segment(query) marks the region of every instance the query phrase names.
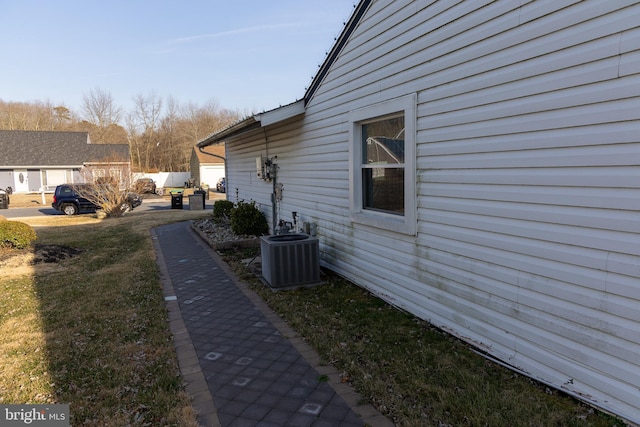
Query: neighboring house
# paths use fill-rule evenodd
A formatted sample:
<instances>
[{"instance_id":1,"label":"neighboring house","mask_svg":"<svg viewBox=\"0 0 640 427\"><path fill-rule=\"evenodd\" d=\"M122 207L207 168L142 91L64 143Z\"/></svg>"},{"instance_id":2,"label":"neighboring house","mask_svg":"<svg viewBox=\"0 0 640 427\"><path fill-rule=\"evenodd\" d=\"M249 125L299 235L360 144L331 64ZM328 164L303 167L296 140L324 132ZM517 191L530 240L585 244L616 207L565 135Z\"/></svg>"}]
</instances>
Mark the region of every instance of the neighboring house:
<instances>
[{"instance_id":1,"label":"neighboring house","mask_svg":"<svg viewBox=\"0 0 640 427\"><path fill-rule=\"evenodd\" d=\"M129 150L127 144L91 144L88 133L84 132L23 131L0 130L0 188L12 187L16 193L52 191L58 184L82 182L84 171L90 171L94 176L105 177L128 178L130 171Z\"/></svg>"},{"instance_id":2,"label":"neighboring house","mask_svg":"<svg viewBox=\"0 0 640 427\"><path fill-rule=\"evenodd\" d=\"M225 142L229 187L237 188L239 198L256 201L273 224L281 218L290 221L295 210L302 221L317 224L322 264L394 304L457 336L510 367L633 422L640 422L640 3L635 1L455 1L361 0L301 101L245 119L199 142L198 147Z\"/></svg>"},{"instance_id":3,"label":"neighboring house","mask_svg":"<svg viewBox=\"0 0 640 427\"><path fill-rule=\"evenodd\" d=\"M214 145L203 148L195 147L192 152L190 162L191 178L195 186L200 187L206 187L215 188L218 179L225 176L225 153L224 144Z\"/></svg>"}]
</instances>

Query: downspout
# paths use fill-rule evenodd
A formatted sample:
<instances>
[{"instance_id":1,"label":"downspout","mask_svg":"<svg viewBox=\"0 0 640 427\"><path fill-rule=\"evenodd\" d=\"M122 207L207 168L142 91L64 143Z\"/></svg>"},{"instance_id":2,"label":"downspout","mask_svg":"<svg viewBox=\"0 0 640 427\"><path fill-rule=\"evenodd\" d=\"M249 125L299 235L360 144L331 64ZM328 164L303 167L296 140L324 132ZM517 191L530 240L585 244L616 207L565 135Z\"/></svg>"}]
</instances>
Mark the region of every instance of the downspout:
<instances>
[{"instance_id":1,"label":"downspout","mask_svg":"<svg viewBox=\"0 0 640 427\"><path fill-rule=\"evenodd\" d=\"M226 166L226 159L225 157L203 151L203 149L202 147L198 147L200 152L206 155L207 155L221 159L225 164Z\"/></svg>"}]
</instances>

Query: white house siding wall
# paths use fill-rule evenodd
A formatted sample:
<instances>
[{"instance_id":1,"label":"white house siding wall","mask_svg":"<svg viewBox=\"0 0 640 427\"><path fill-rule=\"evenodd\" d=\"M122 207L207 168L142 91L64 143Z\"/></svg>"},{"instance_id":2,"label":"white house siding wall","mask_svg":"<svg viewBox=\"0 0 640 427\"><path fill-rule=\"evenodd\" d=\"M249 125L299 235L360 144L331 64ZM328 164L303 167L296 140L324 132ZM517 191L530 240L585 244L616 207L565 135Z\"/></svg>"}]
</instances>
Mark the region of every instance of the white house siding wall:
<instances>
[{"instance_id":1,"label":"white house siding wall","mask_svg":"<svg viewBox=\"0 0 640 427\"><path fill-rule=\"evenodd\" d=\"M281 214L289 221L290 211L299 211L303 221L317 222L323 263L387 300L476 345L489 354L541 380L631 420L640 423L640 142L640 4L635 1L420 1L396 0L373 2L308 104L303 121L270 127L250 139L228 144L230 193L234 187L269 206L271 186L255 182L255 157L259 151L279 158L278 182L284 185ZM413 93L418 95L417 140L417 190L418 224L416 237L351 223L349 219L349 111Z\"/></svg>"},{"instance_id":2,"label":"white house siding wall","mask_svg":"<svg viewBox=\"0 0 640 427\"><path fill-rule=\"evenodd\" d=\"M225 145L225 155L227 159L226 194L226 199L233 202L244 201L249 202L253 201L267 217L270 225L272 220L272 207L271 196L273 189L272 183L258 178L256 172L256 157L268 155L263 131L257 131L247 135L243 135L243 141Z\"/></svg>"}]
</instances>

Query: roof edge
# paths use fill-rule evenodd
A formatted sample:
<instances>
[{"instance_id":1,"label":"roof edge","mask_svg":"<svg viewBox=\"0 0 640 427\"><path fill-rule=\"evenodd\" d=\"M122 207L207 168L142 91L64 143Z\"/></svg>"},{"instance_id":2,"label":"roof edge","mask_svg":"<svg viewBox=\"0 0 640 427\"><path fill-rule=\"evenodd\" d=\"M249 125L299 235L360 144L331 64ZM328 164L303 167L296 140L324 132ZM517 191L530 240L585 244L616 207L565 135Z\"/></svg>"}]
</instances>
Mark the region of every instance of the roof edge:
<instances>
[{"instance_id":1,"label":"roof edge","mask_svg":"<svg viewBox=\"0 0 640 427\"><path fill-rule=\"evenodd\" d=\"M223 129L218 132L215 132L196 144L199 149L219 142L226 138L234 136L260 127L260 123L252 115Z\"/></svg>"},{"instance_id":2,"label":"roof edge","mask_svg":"<svg viewBox=\"0 0 640 427\"><path fill-rule=\"evenodd\" d=\"M372 1L373 0L361 0L354 11L339 37L317 72L304 96L305 106L313 96L331 67L344 47Z\"/></svg>"},{"instance_id":3,"label":"roof edge","mask_svg":"<svg viewBox=\"0 0 640 427\"><path fill-rule=\"evenodd\" d=\"M248 132L252 130L278 123L305 113L305 104L303 99L290 104L268 111L253 115L233 124L226 128L207 137L195 145L199 148L202 148L220 142L225 139Z\"/></svg>"},{"instance_id":4,"label":"roof edge","mask_svg":"<svg viewBox=\"0 0 640 427\"><path fill-rule=\"evenodd\" d=\"M255 120L260 121L262 127L268 126L294 117L298 115L304 114L305 110L304 100L300 100L282 107L255 115L254 116Z\"/></svg>"}]
</instances>

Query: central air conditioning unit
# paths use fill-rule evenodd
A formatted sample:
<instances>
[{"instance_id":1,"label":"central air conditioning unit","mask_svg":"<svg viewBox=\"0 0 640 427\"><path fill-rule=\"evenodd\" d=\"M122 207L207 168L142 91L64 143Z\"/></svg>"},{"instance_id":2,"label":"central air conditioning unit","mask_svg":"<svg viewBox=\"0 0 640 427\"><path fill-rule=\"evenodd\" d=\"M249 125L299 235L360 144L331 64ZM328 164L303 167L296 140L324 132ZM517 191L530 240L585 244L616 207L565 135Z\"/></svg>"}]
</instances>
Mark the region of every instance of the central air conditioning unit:
<instances>
[{"instance_id":1,"label":"central air conditioning unit","mask_svg":"<svg viewBox=\"0 0 640 427\"><path fill-rule=\"evenodd\" d=\"M297 234L286 234L261 237L261 248L262 274L263 278L270 287L278 289L320 284L319 247L319 240L306 234Z\"/></svg>"}]
</instances>

